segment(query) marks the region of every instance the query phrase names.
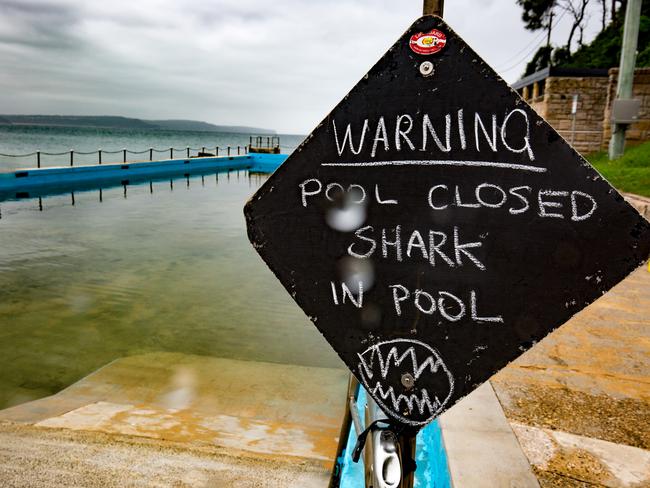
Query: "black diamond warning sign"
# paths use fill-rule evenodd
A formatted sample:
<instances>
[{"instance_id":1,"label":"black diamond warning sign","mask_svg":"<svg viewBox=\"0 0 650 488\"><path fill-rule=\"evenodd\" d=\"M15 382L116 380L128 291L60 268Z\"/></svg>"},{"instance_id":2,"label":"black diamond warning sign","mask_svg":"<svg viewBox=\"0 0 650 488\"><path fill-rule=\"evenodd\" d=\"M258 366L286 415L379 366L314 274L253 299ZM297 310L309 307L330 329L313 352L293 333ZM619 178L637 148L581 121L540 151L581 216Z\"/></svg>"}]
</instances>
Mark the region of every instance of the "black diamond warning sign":
<instances>
[{"instance_id":1,"label":"black diamond warning sign","mask_svg":"<svg viewBox=\"0 0 650 488\"><path fill-rule=\"evenodd\" d=\"M429 422L626 276L646 259L650 251L650 226L622 197L439 18L426 15L415 22L248 202L245 211L251 241L266 263L387 415L414 427Z\"/></svg>"}]
</instances>

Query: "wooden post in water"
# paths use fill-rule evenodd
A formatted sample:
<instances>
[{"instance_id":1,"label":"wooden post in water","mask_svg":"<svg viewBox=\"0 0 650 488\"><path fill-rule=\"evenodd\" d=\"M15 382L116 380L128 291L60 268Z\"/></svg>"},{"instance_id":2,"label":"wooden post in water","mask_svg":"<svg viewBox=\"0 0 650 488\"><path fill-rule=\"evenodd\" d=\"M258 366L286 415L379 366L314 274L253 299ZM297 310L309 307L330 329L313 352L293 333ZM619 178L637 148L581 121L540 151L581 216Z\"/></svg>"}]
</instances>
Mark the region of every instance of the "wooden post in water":
<instances>
[{"instance_id":1,"label":"wooden post in water","mask_svg":"<svg viewBox=\"0 0 650 488\"><path fill-rule=\"evenodd\" d=\"M98 149L98 164L101 165L102 163L102 148Z\"/></svg>"},{"instance_id":2,"label":"wooden post in water","mask_svg":"<svg viewBox=\"0 0 650 488\"><path fill-rule=\"evenodd\" d=\"M126 151L127 151L124 147L123 152L123 161L125 164L127 160Z\"/></svg>"},{"instance_id":3,"label":"wooden post in water","mask_svg":"<svg viewBox=\"0 0 650 488\"><path fill-rule=\"evenodd\" d=\"M149 149L150 161L154 160L153 159L153 148L151 148Z\"/></svg>"},{"instance_id":4,"label":"wooden post in water","mask_svg":"<svg viewBox=\"0 0 650 488\"><path fill-rule=\"evenodd\" d=\"M74 154L74 150L71 149L70 152L70 166L73 166L73 160Z\"/></svg>"},{"instance_id":5,"label":"wooden post in water","mask_svg":"<svg viewBox=\"0 0 650 488\"><path fill-rule=\"evenodd\" d=\"M41 154L40 150L38 151L37 152L37 167L40 168L41 166Z\"/></svg>"}]
</instances>

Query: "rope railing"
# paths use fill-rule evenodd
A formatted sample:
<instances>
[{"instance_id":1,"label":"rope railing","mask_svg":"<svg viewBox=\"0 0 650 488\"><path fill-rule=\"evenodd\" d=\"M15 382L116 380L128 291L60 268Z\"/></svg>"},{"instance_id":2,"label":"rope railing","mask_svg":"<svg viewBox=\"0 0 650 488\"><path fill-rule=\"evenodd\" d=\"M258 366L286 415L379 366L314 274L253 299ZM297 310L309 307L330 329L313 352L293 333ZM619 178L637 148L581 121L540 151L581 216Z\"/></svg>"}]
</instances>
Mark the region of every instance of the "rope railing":
<instances>
[{"instance_id":1,"label":"rope railing","mask_svg":"<svg viewBox=\"0 0 650 488\"><path fill-rule=\"evenodd\" d=\"M7 157L30 157L38 154L38 151L30 153L15 155L0 153L0 156Z\"/></svg>"},{"instance_id":2,"label":"rope railing","mask_svg":"<svg viewBox=\"0 0 650 488\"><path fill-rule=\"evenodd\" d=\"M170 159L174 159L175 155L180 158L220 156L220 149L222 156L241 155L248 154L249 146L240 146L227 146L223 147L217 146L212 147L204 146L199 148L195 148L188 146L184 148L176 148L172 147L164 149L150 148L140 151L135 151L125 148L117 150L110 150L100 149L93 151L79 151L72 149L68 151L60 152L55 152L35 151L30 153L20 154L10 154L0 153L0 157L15 158L24 158L36 156L37 167L41 168L42 156L64 156L69 155L69 164L73 167L75 160L75 155L89 156L94 154L98 154L97 163L100 165L109 161L105 161L102 156L107 155L122 154L122 162L127 163L127 154L140 155L149 154L149 161L154 161L153 157L154 153L168 153ZM116 163L120 161L110 161Z\"/></svg>"}]
</instances>

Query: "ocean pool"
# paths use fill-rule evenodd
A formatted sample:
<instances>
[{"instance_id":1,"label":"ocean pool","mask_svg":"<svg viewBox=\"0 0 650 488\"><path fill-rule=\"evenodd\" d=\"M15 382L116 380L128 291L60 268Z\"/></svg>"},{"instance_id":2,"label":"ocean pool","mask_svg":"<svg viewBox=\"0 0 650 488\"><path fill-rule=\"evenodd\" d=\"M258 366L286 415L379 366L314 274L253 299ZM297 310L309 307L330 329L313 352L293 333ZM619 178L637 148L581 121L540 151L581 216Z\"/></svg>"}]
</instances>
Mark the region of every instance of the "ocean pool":
<instances>
[{"instance_id":1,"label":"ocean pool","mask_svg":"<svg viewBox=\"0 0 650 488\"><path fill-rule=\"evenodd\" d=\"M243 170L169 179L147 183L85 191L52 196L0 202L0 409L52 394L117 358L156 351L176 352L255 361L325 367L344 367L341 361L267 268L247 241L242 207L247 200L268 176Z\"/></svg>"}]
</instances>

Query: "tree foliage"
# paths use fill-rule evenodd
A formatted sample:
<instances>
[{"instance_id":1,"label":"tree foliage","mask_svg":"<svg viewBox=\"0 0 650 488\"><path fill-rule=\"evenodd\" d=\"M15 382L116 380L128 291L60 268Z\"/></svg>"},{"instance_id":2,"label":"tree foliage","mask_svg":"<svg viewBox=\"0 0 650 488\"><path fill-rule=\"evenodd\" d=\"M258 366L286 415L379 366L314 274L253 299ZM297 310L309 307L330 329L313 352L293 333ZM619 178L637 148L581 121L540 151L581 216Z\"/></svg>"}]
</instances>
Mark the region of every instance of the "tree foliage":
<instances>
[{"instance_id":1,"label":"tree foliage","mask_svg":"<svg viewBox=\"0 0 650 488\"><path fill-rule=\"evenodd\" d=\"M555 3L555 0L517 0L517 4L522 7L522 20L524 21L526 29L534 31L548 27L547 13L552 9Z\"/></svg>"},{"instance_id":2,"label":"tree foliage","mask_svg":"<svg viewBox=\"0 0 650 488\"><path fill-rule=\"evenodd\" d=\"M623 27L622 22L612 22L589 44L581 47L567 59L558 64L562 66L585 68L610 68L619 66L623 34ZM639 29L637 67L650 67L650 2L643 2Z\"/></svg>"},{"instance_id":3,"label":"tree foliage","mask_svg":"<svg viewBox=\"0 0 650 488\"><path fill-rule=\"evenodd\" d=\"M541 46L527 65L523 76L527 76L549 66L551 61L552 47L548 46Z\"/></svg>"},{"instance_id":4,"label":"tree foliage","mask_svg":"<svg viewBox=\"0 0 650 488\"><path fill-rule=\"evenodd\" d=\"M582 47L583 33L586 22L585 14L590 1L591 0L565 0L560 3L561 8L566 12L570 14L572 18L572 24L566 45L566 48L570 51L571 49L573 38L576 32L580 32L578 45Z\"/></svg>"},{"instance_id":5,"label":"tree foliage","mask_svg":"<svg viewBox=\"0 0 650 488\"><path fill-rule=\"evenodd\" d=\"M586 45L582 45L582 32L586 26L587 18L585 11L588 0L516 0L517 4L522 7L522 16L526 29L537 30L548 27L548 15L551 9L565 10L573 19L573 25L566 43L562 47L550 48L545 45L541 46L527 65L524 77L550 65L557 66L583 68L611 68L619 65L622 42L624 17L627 0L598 0L602 12L597 21L604 27L594 40ZM642 1L638 48L637 67L650 67L650 1ZM571 49L576 32L578 35L578 49L572 54Z\"/></svg>"}]
</instances>

